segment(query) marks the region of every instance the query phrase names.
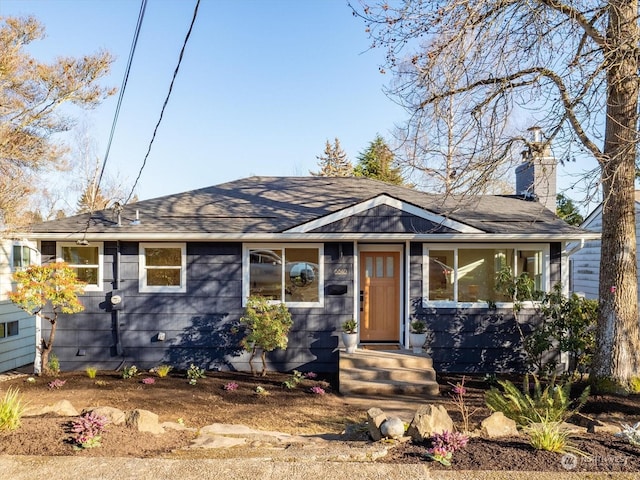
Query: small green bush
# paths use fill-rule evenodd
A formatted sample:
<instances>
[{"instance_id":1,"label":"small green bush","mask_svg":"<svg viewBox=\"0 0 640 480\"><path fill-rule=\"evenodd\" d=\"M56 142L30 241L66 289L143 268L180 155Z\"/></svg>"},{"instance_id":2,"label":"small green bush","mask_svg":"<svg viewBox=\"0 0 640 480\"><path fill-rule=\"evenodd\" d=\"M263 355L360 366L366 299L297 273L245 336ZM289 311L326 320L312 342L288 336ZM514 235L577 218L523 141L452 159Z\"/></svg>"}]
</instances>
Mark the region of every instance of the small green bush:
<instances>
[{"instance_id":1,"label":"small green bush","mask_svg":"<svg viewBox=\"0 0 640 480\"><path fill-rule=\"evenodd\" d=\"M283 382L283 386L288 389L293 389L297 387L302 381L304 378L303 374L299 371L298 370L294 370L292 374L288 379Z\"/></svg>"},{"instance_id":2,"label":"small green bush","mask_svg":"<svg viewBox=\"0 0 640 480\"><path fill-rule=\"evenodd\" d=\"M591 377L590 380L591 386L593 389L594 393L601 394L626 395L629 392L625 386L618 382L610 378L604 377Z\"/></svg>"},{"instance_id":3,"label":"small green bush","mask_svg":"<svg viewBox=\"0 0 640 480\"><path fill-rule=\"evenodd\" d=\"M122 371L122 378L125 379L129 379L137 375L138 373L138 368L134 365L130 365L132 366L125 366Z\"/></svg>"},{"instance_id":4,"label":"small green bush","mask_svg":"<svg viewBox=\"0 0 640 480\"><path fill-rule=\"evenodd\" d=\"M12 431L17 429L21 423L21 418L24 412L25 407L19 394L19 390L10 387L5 394L4 398L0 404L0 431L7 430Z\"/></svg>"},{"instance_id":5,"label":"small green bush","mask_svg":"<svg viewBox=\"0 0 640 480\"><path fill-rule=\"evenodd\" d=\"M87 367L85 370L87 374L87 376L91 379L95 379L98 369L95 367Z\"/></svg>"},{"instance_id":6,"label":"small green bush","mask_svg":"<svg viewBox=\"0 0 640 480\"><path fill-rule=\"evenodd\" d=\"M261 375L266 376L266 353L277 349L286 350L288 343L288 333L293 323L291 315L285 303L272 303L266 298L258 296L250 296L247 302L244 315L240 319L240 324L245 327L245 336L241 341L241 346L247 351L251 352L249 363L252 374L256 374L255 369L252 362L258 349L261 349L262 370Z\"/></svg>"},{"instance_id":7,"label":"small green bush","mask_svg":"<svg viewBox=\"0 0 640 480\"><path fill-rule=\"evenodd\" d=\"M205 370L193 364L186 370L186 375L189 380L189 384L193 385L197 385L197 380L200 379L205 378Z\"/></svg>"},{"instance_id":8,"label":"small green bush","mask_svg":"<svg viewBox=\"0 0 640 480\"><path fill-rule=\"evenodd\" d=\"M57 376L60 372L60 365L59 360L56 354L52 352L51 353L48 360L48 370L52 375Z\"/></svg>"},{"instance_id":9,"label":"small green bush","mask_svg":"<svg viewBox=\"0 0 640 480\"><path fill-rule=\"evenodd\" d=\"M561 422L551 421L552 422L543 421L532 424L525 430L529 437L529 442L531 446L537 450L542 450L560 453L565 453L568 443L569 431L562 428Z\"/></svg>"},{"instance_id":10,"label":"small green bush","mask_svg":"<svg viewBox=\"0 0 640 480\"><path fill-rule=\"evenodd\" d=\"M503 387L504 393L493 386L485 395L485 404L493 411L500 411L507 417L512 419L522 426L526 426L539 421L543 419L548 422L561 422L577 411L585 404L591 390L587 386L578 399L574 401L570 398L571 382L560 383L556 384L556 378L552 378L544 389L537 377L533 375L534 381L533 395L529 395L530 389L529 375L525 377L523 392L508 380L498 380L499 385Z\"/></svg>"}]
</instances>

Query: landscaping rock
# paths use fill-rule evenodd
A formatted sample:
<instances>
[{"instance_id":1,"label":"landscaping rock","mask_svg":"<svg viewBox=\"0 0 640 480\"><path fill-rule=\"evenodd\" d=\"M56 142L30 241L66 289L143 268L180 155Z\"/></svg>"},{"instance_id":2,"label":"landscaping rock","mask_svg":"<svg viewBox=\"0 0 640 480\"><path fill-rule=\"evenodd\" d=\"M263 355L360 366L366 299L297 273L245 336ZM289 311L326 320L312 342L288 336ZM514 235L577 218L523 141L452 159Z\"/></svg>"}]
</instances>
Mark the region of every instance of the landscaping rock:
<instances>
[{"instance_id":1,"label":"landscaping rock","mask_svg":"<svg viewBox=\"0 0 640 480\"><path fill-rule=\"evenodd\" d=\"M188 427L183 424L184 423L172 422L164 422L159 425L165 430L186 431L197 431L197 429L192 427Z\"/></svg>"},{"instance_id":2,"label":"landscaping rock","mask_svg":"<svg viewBox=\"0 0 640 480\"><path fill-rule=\"evenodd\" d=\"M212 449L229 448L240 445L246 444L247 440L243 438L228 437L220 436L210 436L207 435L203 436L199 436L191 441L190 448L199 448Z\"/></svg>"},{"instance_id":3,"label":"landscaping rock","mask_svg":"<svg viewBox=\"0 0 640 480\"><path fill-rule=\"evenodd\" d=\"M441 433L445 431L454 431L453 422L444 407L440 405L437 406L430 404L420 406L416 412L408 430L407 435L411 436L414 441L422 441L430 437L434 433Z\"/></svg>"},{"instance_id":4,"label":"landscaping rock","mask_svg":"<svg viewBox=\"0 0 640 480\"><path fill-rule=\"evenodd\" d=\"M24 415L27 416L36 416L43 415L49 413L53 413L60 416L78 416L79 413L68 400L61 400L52 405L36 408L31 408L26 411Z\"/></svg>"},{"instance_id":5,"label":"landscaping rock","mask_svg":"<svg viewBox=\"0 0 640 480\"><path fill-rule=\"evenodd\" d=\"M203 427L199 430L200 436L207 436L241 437L251 441L256 441L271 444L282 444L305 443L303 437L292 435L280 432L257 430L243 425L215 423L211 425Z\"/></svg>"},{"instance_id":6,"label":"landscaping rock","mask_svg":"<svg viewBox=\"0 0 640 480\"><path fill-rule=\"evenodd\" d=\"M515 436L519 435L516 422L513 420L508 418L501 412L495 412L481 422L481 435L486 438L498 438L502 437Z\"/></svg>"},{"instance_id":7,"label":"landscaping rock","mask_svg":"<svg viewBox=\"0 0 640 480\"><path fill-rule=\"evenodd\" d=\"M380 432L383 437L393 439L397 439L403 437L405 432L404 423L400 418L396 417L389 417L381 424L380 428Z\"/></svg>"},{"instance_id":8,"label":"landscaping rock","mask_svg":"<svg viewBox=\"0 0 640 480\"><path fill-rule=\"evenodd\" d=\"M383 437L380 428L382 424L387 418L385 413L381 409L373 407L375 408L370 408L367 412L367 421L370 438L374 441L380 441Z\"/></svg>"},{"instance_id":9,"label":"landscaping rock","mask_svg":"<svg viewBox=\"0 0 640 480\"><path fill-rule=\"evenodd\" d=\"M101 415L107 418L110 424L117 425L125 424L126 418L125 412L117 408L105 406L103 407L96 407L87 409L82 412L84 413L93 412L96 414Z\"/></svg>"},{"instance_id":10,"label":"landscaping rock","mask_svg":"<svg viewBox=\"0 0 640 480\"><path fill-rule=\"evenodd\" d=\"M587 428L587 433L598 433L613 434L620 433L623 429L618 425L597 420L593 420L588 423Z\"/></svg>"},{"instance_id":11,"label":"landscaping rock","mask_svg":"<svg viewBox=\"0 0 640 480\"><path fill-rule=\"evenodd\" d=\"M158 415L146 410L138 409L128 412L125 423L129 427L134 428L141 432L147 432L155 434L164 433L164 429L158 424Z\"/></svg>"},{"instance_id":12,"label":"landscaping rock","mask_svg":"<svg viewBox=\"0 0 640 480\"><path fill-rule=\"evenodd\" d=\"M572 423L565 422L561 422L561 429L564 431L569 432L570 435L576 435L584 433L584 428L581 427Z\"/></svg>"}]
</instances>

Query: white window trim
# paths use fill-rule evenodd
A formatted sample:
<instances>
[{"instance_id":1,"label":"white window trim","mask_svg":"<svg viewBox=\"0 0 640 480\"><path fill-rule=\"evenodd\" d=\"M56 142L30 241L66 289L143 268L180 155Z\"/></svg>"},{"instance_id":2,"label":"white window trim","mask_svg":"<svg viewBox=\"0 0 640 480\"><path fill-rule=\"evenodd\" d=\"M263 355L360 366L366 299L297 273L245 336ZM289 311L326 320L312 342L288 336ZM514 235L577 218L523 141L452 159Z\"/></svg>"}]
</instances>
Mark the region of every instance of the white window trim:
<instances>
[{"instance_id":1,"label":"white window trim","mask_svg":"<svg viewBox=\"0 0 640 480\"><path fill-rule=\"evenodd\" d=\"M524 243L512 244L479 244L449 243L424 243L423 246L422 262L423 266L422 277L422 303L424 308L430 307L447 308L478 308L487 307L488 303L484 301L472 302L459 302L455 300L428 300L429 277L428 269L423 267L429 263L429 250L450 250L454 251L454 298L458 299L458 249L465 249L491 250L500 249L514 249L514 265L516 265L515 258L519 250L536 250L541 251L543 255L542 264L542 282L543 291L548 292L550 289L550 248L549 244L534 243L528 244ZM514 302L496 302L496 307L503 308L512 308ZM523 307L532 306L538 302L523 302Z\"/></svg>"},{"instance_id":2,"label":"white window trim","mask_svg":"<svg viewBox=\"0 0 640 480\"><path fill-rule=\"evenodd\" d=\"M187 278L186 243L139 243L139 292L146 293L151 292L174 293L186 293L187 289ZM180 286L147 286L147 273L145 251L146 248L181 248Z\"/></svg>"},{"instance_id":3,"label":"white window trim","mask_svg":"<svg viewBox=\"0 0 640 480\"><path fill-rule=\"evenodd\" d=\"M243 244L242 269L242 294L243 292L242 304L243 308L247 305L247 301L250 295L250 258L249 254L251 250L262 249L280 249L284 251L288 248L301 248L318 249L319 266L318 267L318 290L319 296L317 302L300 302L284 301L284 287L285 281L282 279L283 290L281 293L281 300L274 300L269 303L279 303L283 302L289 307L303 307L308 308L324 306L324 245L321 243L258 243L254 244Z\"/></svg>"},{"instance_id":4,"label":"white window trim","mask_svg":"<svg viewBox=\"0 0 640 480\"><path fill-rule=\"evenodd\" d=\"M14 256L14 247L18 246L21 247L26 247L30 249L33 254L30 265L36 265L40 264L40 253L34 244L30 242L26 241L13 241L10 252L11 252L10 264L9 264L11 272L15 272L17 270L14 266L15 257Z\"/></svg>"},{"instance_id":5,"label":"white window trim","mask_svg":"<svg viewBox=\"0 0 640 480\"><path fill-rule=\"evenodd\" d=\"M74 267L98 267L98 281L97 285L93 284L87 284L84 290L85 292L90 291L103 291L104 262L103 255L103 242L92 242L85 246L72 242L58 242L56 246L57 252L57 261L64 262L62 251L62 247L85 248L98 247L98 265L84 265L84 266L68 263L69 266Z\"/></svg>"}]
</instances>

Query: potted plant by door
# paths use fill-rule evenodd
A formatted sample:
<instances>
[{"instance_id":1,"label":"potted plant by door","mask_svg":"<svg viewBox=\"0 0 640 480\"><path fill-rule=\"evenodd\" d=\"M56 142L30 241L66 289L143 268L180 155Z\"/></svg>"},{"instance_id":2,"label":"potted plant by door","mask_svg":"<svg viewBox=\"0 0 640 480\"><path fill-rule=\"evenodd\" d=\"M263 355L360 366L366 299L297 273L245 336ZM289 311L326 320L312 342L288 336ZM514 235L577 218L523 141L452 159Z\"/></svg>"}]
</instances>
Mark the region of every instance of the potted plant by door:
<instances>
[{"instance_id":1,"label":"potted plant by door","mask_svg":"<svg viewBox=\"0 0 640 480\"><path fill-rule=\"evenodd\" d=\"M411 322L410 329L410 343L412 347L413 353L417 354L422 353L422 348L426 341L426 325L424 321L420 320L415 320Z\"/></svg>"},{"instance_id":2,"label":"potted plant by door","mask_svg":"<svg viewBox=\"0 0 640 480\"><path fill-rule=\"evenodd\" d=\"M357 345L357 323L355 319L350 319L342 323L342 341L346 348L346 353L354 353L356 349Z\"/></svg>"}]
</instances>

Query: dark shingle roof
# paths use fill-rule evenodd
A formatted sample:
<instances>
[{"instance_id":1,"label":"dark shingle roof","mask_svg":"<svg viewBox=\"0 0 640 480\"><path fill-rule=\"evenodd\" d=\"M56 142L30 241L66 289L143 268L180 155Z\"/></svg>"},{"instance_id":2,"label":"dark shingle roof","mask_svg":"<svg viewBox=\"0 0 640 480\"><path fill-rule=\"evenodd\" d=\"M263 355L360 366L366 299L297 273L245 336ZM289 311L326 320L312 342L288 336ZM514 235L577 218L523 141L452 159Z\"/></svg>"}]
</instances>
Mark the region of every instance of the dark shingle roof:
<instances>
[{"instance_id":1,"label":"dark shingle roof","mask_svg":"<svg viewBox=\"0 0 640 480\"><path fill-rule=\"evenodd\" d=\"M96 212L91 217L87 233L113 233L115 238L119 233L156 234L166 233L225 234L278 233L385 194L401 201L492 234L574 234L581 231L568 225L538 203L504 196L445 196L426 193L365 178L291 177L250 177L218 185L126 205L121 213L122 227L114 229L116 218L112 210ZM84 232L87 227L88 213L36 225L32 229L32 233L71 233ZM140 225L132 225L137 210L140 215Z\"/></svg>"}]
</instances>

